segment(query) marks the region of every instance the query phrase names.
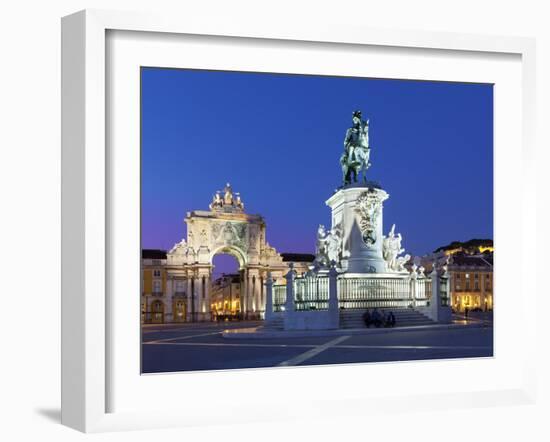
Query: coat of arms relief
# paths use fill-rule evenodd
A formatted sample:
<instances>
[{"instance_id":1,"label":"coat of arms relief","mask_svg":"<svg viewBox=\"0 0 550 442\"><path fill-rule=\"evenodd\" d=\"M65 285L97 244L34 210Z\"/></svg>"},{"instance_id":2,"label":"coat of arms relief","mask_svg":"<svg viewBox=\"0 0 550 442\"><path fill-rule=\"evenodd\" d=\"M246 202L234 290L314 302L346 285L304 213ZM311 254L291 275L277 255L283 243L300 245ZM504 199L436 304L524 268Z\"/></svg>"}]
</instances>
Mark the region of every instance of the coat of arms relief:
<instances>
[{"instance_id":1,"label":"coat of arms relief","mask_svg":"<svg viewBox=\"0 0 550 442\"><path fill-rule=\"evenodd\" d=\"M233 245L238 247L245 252L248 248L247 225L243 223L228 222L221 222L212 224L211 229L211 236L214 247L226 245Z\"/></svg>"},{"instance_id":2,"label":"coat of arms relief","mask_svg":"<svg viewBox=\"0 0 550 442\"><path fill-rule=\"evenodd\" d=\"M387 197L373 189L370 189L360 194L356 201L355 210L358 216L358 222L363 241L367 246L371 246L375 244L378 239L376 233L376 229L381 211L382 203Z\"/></svg>"}]
</instances>

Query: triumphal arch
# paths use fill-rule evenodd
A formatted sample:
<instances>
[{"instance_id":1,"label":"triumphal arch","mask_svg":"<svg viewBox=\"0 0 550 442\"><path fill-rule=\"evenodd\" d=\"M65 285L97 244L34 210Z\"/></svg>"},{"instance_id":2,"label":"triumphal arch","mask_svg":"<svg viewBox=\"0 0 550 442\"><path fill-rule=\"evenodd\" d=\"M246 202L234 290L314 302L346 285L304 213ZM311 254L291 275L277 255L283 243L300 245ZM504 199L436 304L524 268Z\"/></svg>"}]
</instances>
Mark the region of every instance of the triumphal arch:
<instances>
[{"instance_id":1,"label":"triumphal arch","mask_svg":"<svg viewBox=\"0 0 550 442\"><path fill-rule=\"evenodd\" d=\"M168 307L178 301L185 304L185 313L187 321L211 321L211 280L214 256L223 253L232 255L238 260L240 279L239 313L246 318L261 318L265 309L265 282L269 271L274 280L281 280L288 269L281 256L266 240L266 224L263 216L246 213L239 193L234 192L229 182L223 190L215 193L209 206L209 210L197 210L186 213L185 221L187 228L187 239L183 239L167 253L167 295L172 298L167 303Z\"/></svg>"}]
</instances>

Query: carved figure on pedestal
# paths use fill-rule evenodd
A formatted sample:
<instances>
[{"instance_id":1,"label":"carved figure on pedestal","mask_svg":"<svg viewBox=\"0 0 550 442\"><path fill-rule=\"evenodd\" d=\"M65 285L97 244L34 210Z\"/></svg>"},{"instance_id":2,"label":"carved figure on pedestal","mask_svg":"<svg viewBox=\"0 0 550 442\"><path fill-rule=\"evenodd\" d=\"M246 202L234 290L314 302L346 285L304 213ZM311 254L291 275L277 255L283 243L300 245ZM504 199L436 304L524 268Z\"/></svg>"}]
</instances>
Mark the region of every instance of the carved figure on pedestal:
<instances>
[{"instance_id":1,"label":"carved figure on pedestal","mask_svg":"<svg viewBox=\"0 0 550 442\"><path fill-rule=\"evenodd\" d=\"M327 234L324 225L319 225L317 235L316 256L314 264L324 268L328 268L329 263L333 261L338 264L340 261L340 256L342 248L342 240L341 233L339 228L333 228Z\"/></svg>"},{"instance_id":2,"label":"carved figure on pedestal","mask_svg":"<svg viewBox=\"0 0 550 442\"><path fill-rule=\"evenodd\" d=\"M342 247L342 239L341 234L339 229L333 228L327 236L326 241L326 246L328 262L338 264L340 261L340 255Z\"/></svg>"},{"instance_id":3,"label":"carved figure on pedestal","mask_svg":"<svg viewBox=\"0 0 550 442\"><path fill-rule=\"evenodd\" d=\"M420 266L418 269L418 273L420 278L426 278L425 272L425 268L424 266Z\"/></svg>"},{"instance_id":4,"label":"carved figure on pedestal","mask_svg":"<svg viewBox=\"0 0 550 442\"><path fill-rule=\"evenodd\" d=\"M315 262L319 264L322 268L328 264L327 245L327 233L325 229L324 225L319 225L317 233L316 250L316 255Z\"/></svg>"},{"instance_id":5,"label":"carved figure on pedestal","mask_svg":"<svg viewBox=\"0 0 550 442\"><path fill-rule=\"evenodd\" d=\"M406 255L397 258L396 263L397 268L396 269L397 272L404 272L406 271L405 264L411 259L411 255L407 254L404 254Z\"/></svg>"},{"instance_id":6,"label":"carved figure on pedestal","mask_svg":"<svg viewBox=\"0 0 550 442\"><path fill-rule=\"evenodd\" d=\"M409 257L405 261L401 260L398 263L398 256L406 250L401 247L402 238L401 233L395 234L395 224L393 224L388 236L383 238L383 257L386 263L386 270L393 272L399 272L404 270L404 264L410 259L410 255L405 255Z\"/></svg>"}]
</instances>

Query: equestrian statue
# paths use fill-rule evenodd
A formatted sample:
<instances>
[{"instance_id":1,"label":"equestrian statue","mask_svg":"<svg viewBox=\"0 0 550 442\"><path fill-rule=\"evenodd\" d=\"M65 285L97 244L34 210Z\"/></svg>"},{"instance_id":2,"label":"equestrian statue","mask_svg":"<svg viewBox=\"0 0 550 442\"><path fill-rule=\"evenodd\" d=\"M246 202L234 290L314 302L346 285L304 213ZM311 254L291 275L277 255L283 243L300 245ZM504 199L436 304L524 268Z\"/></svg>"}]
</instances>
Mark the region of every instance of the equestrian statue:
<instances>
[{"instance_id":1,"label":"equestrian statue","mask_svg":"<svg viewBox=\"0 0 550 442\"><path fill-rule=\"evenodd\" d=\"M344 151L340 159L343 176L343 184L347 185L358 181L362 171L363 181L366 182L366 172L371 164L369 160L370 155L369 138L369 120L362 120L361 110L355 110L352 116L352 126L347 130L344 142Z\"/></svg>"}]
</instances>

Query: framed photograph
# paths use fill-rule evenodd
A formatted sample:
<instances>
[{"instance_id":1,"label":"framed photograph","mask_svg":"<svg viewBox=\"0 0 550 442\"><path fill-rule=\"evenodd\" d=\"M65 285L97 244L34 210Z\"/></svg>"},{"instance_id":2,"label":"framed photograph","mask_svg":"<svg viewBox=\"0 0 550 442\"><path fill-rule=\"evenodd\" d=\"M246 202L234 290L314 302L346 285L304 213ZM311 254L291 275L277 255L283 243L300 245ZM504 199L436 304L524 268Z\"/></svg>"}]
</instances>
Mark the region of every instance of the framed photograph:
<instances>
[{"instance_id":1,"label":"framed photograph","mask_svg":"<svg viewBox=\"0 0 550 442\"><path fill-rule=\"evenodd\" d=\"M529 173L534 151L534 43L531 39L312 25L296 27L244 21L215 25L207 20L87 10L63 18L62 307L62 423L85 432L255 421L401 411L409 409L434 409L532 402L535 388L534 323L525 307L535 302L536 288L526 265L535 245L527 240L535 221L535 177ZM247 409L246 413L228 414L226 409ZM255 407L245 407L253 394Z\"/></svg>"}]
</instances>

